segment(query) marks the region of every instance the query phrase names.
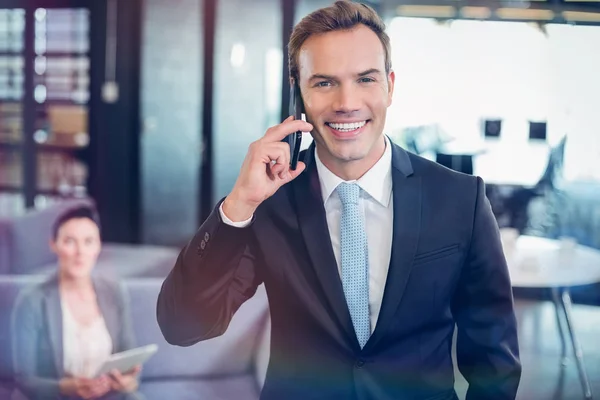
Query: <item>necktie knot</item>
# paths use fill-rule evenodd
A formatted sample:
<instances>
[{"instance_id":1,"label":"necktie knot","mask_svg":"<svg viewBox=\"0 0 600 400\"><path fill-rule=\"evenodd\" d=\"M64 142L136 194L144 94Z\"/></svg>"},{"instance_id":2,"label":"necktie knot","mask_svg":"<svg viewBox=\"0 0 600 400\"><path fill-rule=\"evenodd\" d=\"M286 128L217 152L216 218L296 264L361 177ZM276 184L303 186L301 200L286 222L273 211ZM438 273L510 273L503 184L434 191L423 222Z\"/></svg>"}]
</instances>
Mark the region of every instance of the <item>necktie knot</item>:
<instances>
[{"instance_id":1,"label":"necktie knot","mask_svg":"<svg viewBox=\"0 0 600 400\"><path fill-rule=\"evenodd\" d=\"M343 182L338 185L337 190L341 201L344 206L352 204L358 204L360 193L360 186L355 183L349 183Z\"/></svg>"}]
</instances>

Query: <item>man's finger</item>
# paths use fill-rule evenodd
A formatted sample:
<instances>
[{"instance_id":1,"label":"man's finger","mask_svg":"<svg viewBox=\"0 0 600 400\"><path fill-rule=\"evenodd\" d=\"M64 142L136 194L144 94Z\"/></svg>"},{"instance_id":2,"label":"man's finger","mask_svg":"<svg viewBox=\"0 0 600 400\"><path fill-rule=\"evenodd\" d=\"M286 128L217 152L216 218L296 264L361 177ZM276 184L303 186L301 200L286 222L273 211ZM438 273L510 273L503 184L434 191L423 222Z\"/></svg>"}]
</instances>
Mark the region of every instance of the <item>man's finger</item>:
<instances>
[{"instance_id":1,"label":"man's finger","mask_svg":"<svg viewBox=\"0 0 600 400\"><path fill-rule=\"evenodd\" d=\"M276 174L283 167L287 167L289 164L289 147L284 143L279 142L275 143L271 143L264 146L264 149L261 150L262 154L261 157L263 161L271 171L272 173Z\"/></svg>"},{"instance_id":2,"label":"man's finger","mask_svg":"<svg viewBox=\"0 0 600 400\"><path fill-rule=\"evenodd\" d=\"M300 161L297 164L296 169L294 170L289 169L289 181L293 180L294 179L298 176L305 170L306 166L304 162Z\"/></svg>"},{"instance_id":3,"label":"man's finger","mask_svg":"<svg viewBox=\"0 0 600 400\"><path fill-rule=\"evenodd\" d=\"M313 126L309 123L301 120L297 120L287 121L287 120L282 123L268 129L264 137L267 141L280 141L290 134L294 133L298 131L305 132L309 132L313 130Z\"/></svg>"},{"instance_id":4,"label":"man's finger","mask_svg":"<svg viewBox=\"0 0 600 400\"><path fill-rule=\"evenodd\" d=\"M271 170L273 174L278 175L289 168L291 154L290 156L290 148L288 144L284 142L276 142L269 145L277 148L277 154L279 154L279 158L277 160L276 164L271 164Z\"/></svg>"},{"instance_id":5,"label":"man's finger","mask_svg":"<svg viewBox=\"0 0 600 400\"><path fill-rule=\"evenodd\" d=\"M301 174L304 170L306 166L303 162L299 161L297 165L295 170L292 170L288 165L284 171L282 171L277 175L279 179L283 181L282 184L284 184L288 183L294 179Z\"/></svg>"},{"instance_id":6,"label":"man's finger","mask_svg":"<svg viewBox=\"0 0 600 400\"><path fill-rule=\"evenodd\" d=\"M286 153L284 153L279 155L276 161L276 163L271 163L269 166L271 170L271 172L275 175L277 175L283 172L289 168L289 162L290 156Z\"/></svg>"}]
</instances>

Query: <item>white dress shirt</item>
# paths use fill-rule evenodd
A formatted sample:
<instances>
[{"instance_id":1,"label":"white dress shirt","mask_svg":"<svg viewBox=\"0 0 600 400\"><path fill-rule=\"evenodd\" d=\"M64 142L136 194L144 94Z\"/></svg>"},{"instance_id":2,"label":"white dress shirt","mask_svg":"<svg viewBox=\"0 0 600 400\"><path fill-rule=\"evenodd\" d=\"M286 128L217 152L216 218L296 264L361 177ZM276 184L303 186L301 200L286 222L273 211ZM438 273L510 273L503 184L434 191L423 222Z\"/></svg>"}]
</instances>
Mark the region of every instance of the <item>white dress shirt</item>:
<instances>
[{"instance_id":1,"label":"white dress shirt","mask_svg":"<svg viewBox=\"0 0 600 400\"><path fill-rule=\"evenodd\" d=\"M392 159L391 146L386 136L386 147L383 155L374 166L356 181L346 181L357 183L361 188L360 205L363 211L367 236L369 271L369 308L371 333L374 331L380 311L391 257L393 225L392 176L391 163ZM331 242L341 280L341 272L340 224L342 209L342 205L336 189L339 184L345 181L333 173L324 165L315 150L315 159ZM233 222L224 214L221 204L220 213L223 221L231 226L242 227L247 226L252 219L240 222Z\"/></svg>"}]
</instances>

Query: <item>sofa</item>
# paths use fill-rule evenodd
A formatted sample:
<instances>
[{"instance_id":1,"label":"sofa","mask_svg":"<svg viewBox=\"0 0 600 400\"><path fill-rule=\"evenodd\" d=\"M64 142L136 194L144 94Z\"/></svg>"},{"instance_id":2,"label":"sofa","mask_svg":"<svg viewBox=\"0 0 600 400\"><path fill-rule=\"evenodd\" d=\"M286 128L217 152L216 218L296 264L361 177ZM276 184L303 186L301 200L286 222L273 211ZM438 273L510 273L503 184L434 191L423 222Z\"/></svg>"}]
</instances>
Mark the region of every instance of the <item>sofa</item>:
<instances>
[{"instance_id":1,"label":"sofa","mask_svg":"<svg viewBox=\"0 0 600 400\"><path fill-rule=\"evenodd\" d=\"M270 330L267 298L264 287L260 286L255 296L242 305L234 317L226 333L219 337L185 348L170 345L164 340L156 321L156 301L163 280L159 278L136 278L122 280L130 300L131 313L138 345L157 344L160 350L143 366L139 391L149 400L190 400L194 399L211 400L249 400L258 399L263 384L269 357L269 340ZM10 318L12 307L19 291L43 279L41 275L20 275L16 276L0 276L0 400L8 399L14 387L12 369Z\"/></svg>"},{"instance_id":2,"label":"sofa","mask_svg":"<svg viewBox=\"0 0 600 400\"><path fill-rule=\"evenodd\" d=\"M88 198L64 200L40 210L34 210L17 217L0 219L0 275L14 275L48 273L56 268L56 257L49 248L49 242L53 225L56 220L65 210L80 205L85 205L95 208L95 202ZM173 266L180 249L168 247L149 245L134 245L111 243L103 243L103 247L98 260L96 268L106 275L116 277L131 277L136 276L151 277L165 277Z\"/></svg>"},{"instance_id":3,"label":"sofa","mask_svg":"<svg viewBox=\"0 0 600 400\"><path fill-rule=\"evenodd\" d=\"M238 399L258 399L263 384L269 357L270 323L267 298L262 285L256 295L242 306L234 317L226 333L220 337L185 348L170 345L165 341L158 327L156 317L156 303L162 282L175 263L180 249L159 246L104 243L94 271L122 282L128 294L134 329L138 345L156 343L160 349L142 368L140 391L147 400ZM57 268L55 255L49 249L52 226L60 214L67 209L80 205L95 207L94 201L88 198L64 200L44 209L31 211L19 217L0 219L0 400L10 399L14 386L12 365L10 319L14 301L21 290L44 279Z\"/></svg>"}]
</instances>

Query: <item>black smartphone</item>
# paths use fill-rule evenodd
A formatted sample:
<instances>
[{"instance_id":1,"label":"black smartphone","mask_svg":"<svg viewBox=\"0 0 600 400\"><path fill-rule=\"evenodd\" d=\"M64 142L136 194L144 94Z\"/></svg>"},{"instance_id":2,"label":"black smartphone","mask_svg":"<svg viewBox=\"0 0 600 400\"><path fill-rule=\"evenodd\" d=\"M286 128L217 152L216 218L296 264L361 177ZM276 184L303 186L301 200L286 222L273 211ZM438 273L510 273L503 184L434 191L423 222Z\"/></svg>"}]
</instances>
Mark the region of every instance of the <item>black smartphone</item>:
<instances>
[{"instance_id":1,"label":"black smartphone","mask_svg":"<svg viewBox=\"0 0 600 400\"><path fill-rule=\"evenodd\" d=\"M300 90L296 82L290 85L290 94L289 113L294 116L296 120L302 120L302 115L304 111L304 108ZM289 135L282 140L288 143L290 148L290 168L295 171L299 159L302 137L302 131L297 131Z\"/></svg>"}]
</instances>

